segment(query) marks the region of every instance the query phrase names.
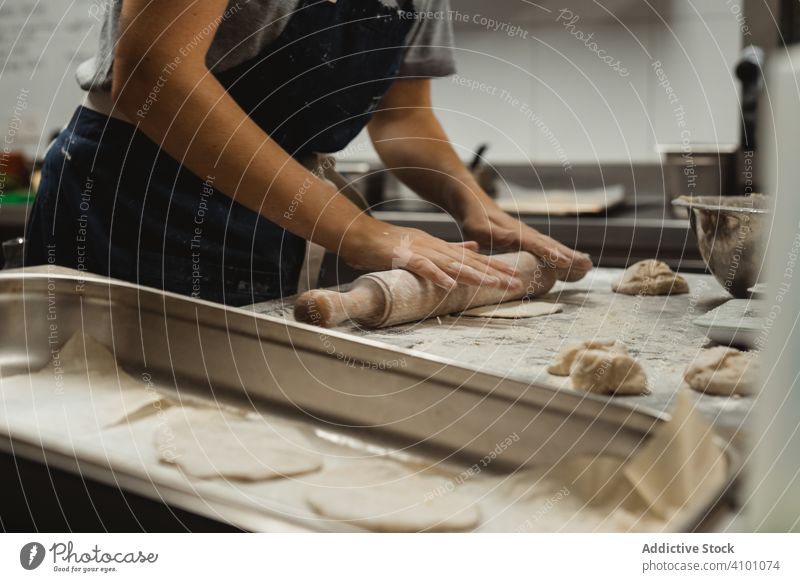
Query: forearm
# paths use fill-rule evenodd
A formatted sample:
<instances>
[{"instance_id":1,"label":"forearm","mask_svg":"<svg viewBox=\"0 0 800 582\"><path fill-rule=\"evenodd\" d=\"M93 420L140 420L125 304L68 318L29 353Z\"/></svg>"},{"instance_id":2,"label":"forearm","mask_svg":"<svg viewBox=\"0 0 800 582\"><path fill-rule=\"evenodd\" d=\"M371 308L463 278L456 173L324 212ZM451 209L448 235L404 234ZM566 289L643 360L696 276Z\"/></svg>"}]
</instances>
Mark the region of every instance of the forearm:
<instances>
[{"instance_id":1,"label":"forearm","mask_svg":"<svg viewBox=\"0 0 800 582\"><path fill-rule=\"evenodd\" d=\"M491 200L478 185L472 174L458 156L434 114L428 108L393 116L377 124L370 124L370 136L383 163L404 183L424 198L442 207L449 213L460 220L473 208L495 206Z\"/></svg>"},{"instance_id":2,"label":"forearm","mask_svg":"<svg viewBox=\"0 0 800 582\"><path fill-rule=\"evenodd\" d=\"M197 76L184 73L181 77L171 78L162 91L159 101L151 106L144 118L132 117L145 134L199 177L210 180L216 188L252 210L293 233L335 251L339 246L345 226L359 219L359 210L327 183L319 179L295 161L246 116L211 75L198 72ZM120 102L131 104L124 111L130 116L143 93L138 87L147 83L147 75L143 75L126 90Z\"/></svg>"},{"instance_id":3,"label":"forearm","mask_svg":"<svg viewBox=\"0 0 800 582\"><path fill-rule=\"evenodd\" d=\"M164 74L164 64L174 61L181 47L170 42L169 31L155 38L147 25L148 9L141 9L136 18L131 18L115 62L114 94L117 108L138 125L139 129L172 156L201 178L213 182L214 187L293 233L335 251L339 248L345 231L356 222L366 219L357 208L327 183L319 179L295 161L248 117L205 66L203 57L183 58L170 74ZM148 101L148 96L157 82L160 88L157 99Z\"/></svg>"},{"instance_id":4,"label":"forearm","mask_svg":"<svg viewBox=\"0 0 800 582\"><path fill-rule=\"evenodd\" d=\"M370 135L381 158L405 183L421 195L438 204L461 222L466 237L488 249L525 250L544 258L559 269L559 279L578 280L592 267L589 257L575 251L531 228L504 212L483 191L457 155L433 112L429 80L419 79L397 80L384 97L378 110L369 124Z\"/></svg>"}]
</instances>

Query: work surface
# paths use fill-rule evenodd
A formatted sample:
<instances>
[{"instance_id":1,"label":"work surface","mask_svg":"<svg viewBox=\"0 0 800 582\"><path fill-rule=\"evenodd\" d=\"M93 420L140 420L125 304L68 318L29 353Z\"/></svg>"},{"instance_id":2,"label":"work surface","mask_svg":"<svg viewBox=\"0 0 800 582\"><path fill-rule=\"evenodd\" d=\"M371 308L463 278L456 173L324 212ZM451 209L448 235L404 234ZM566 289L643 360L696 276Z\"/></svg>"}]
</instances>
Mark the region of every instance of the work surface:
<instances>
[{"instance_id":1,"label":"work surface","mask_svg":"<svg viewBox=\"0 0 800 582\"><path fill-rule=\"evenodd\" d=\"M710 275L685 275L691 289L689 294L664 297L629 296L613 293L609 284L622 271L618 269L596 269L578 283L561 283L539 300L564 304L563 313L541 317L513 320L462 317L457 314L378 330L367 330L347 325L339 330L396 346L451 359L458 363L487 372L531 382L535 381L570 389L570 379L550 375L545 369L558 351L569 343L589 339L617 339L623 341L645 369L652 395L613 397L667 412L677 391L686 388L682 381L683 371L702 348L712 345L703 332L693 325L693 320L731 298ZM719 427L735 432L747 423L751 409L751 399L696 394L699 409ZM260 313L292 319L292 302L290 298L258 304L252 308ZM402 365L402 359L386 365Z\"/></svg>"}]
</instances>

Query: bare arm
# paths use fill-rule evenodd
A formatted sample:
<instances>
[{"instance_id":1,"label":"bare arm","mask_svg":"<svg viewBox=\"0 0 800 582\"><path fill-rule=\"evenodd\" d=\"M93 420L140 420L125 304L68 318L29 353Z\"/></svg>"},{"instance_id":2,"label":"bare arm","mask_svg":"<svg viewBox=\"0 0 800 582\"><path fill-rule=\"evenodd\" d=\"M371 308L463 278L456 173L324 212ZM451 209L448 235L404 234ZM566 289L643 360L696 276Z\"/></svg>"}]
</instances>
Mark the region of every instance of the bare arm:
<instances>
[{"instance_id":1,"label":"bare arm","mask_svg":"<svg viewBox=\"0 0 800 582\"><path fill-rule=\"evenodd\" d=\"M570 280L582 277L592 266L587 255L577 252L531 228L502 211L480 187L470 172L459 158L433 112L429 79L397 80L383 99L378 111L369 124L370 136L383 162L405 183L423 197L439 205L463 224L466 235L490 248L513 250L528 250L562 269L561 277Z\"/></svg>"},{"instance_id":2,"label":"bare arm","mask_svg":"<svg viewBox=\"0 0 800 582\"><path fill-rule=\"evenodd\" d=\"M216 187L244 205L294 233L328 248L337 249L343 238L342 225L355 224L364 218L355 206L295 161L248 117L205 66L205 56L214 34L199 36L197 32L220 18L228 4L226 0L126 0L123 5L120 41L117 47L114 69L113 92L117 107L147 135L201 178L214 175ZM297 192L304 192L301 207L297 213L286 214L292 200ZM147 97L158 83L161 87L156 101ZM177 63L172 70L165 69L170 63Z\"/></svg>"},{"instance_id":3,"label":"bare arm","mask_svg":"<svg viewBox=\"0 0 800 582\"><path fill-rule=\"evenodd\" d=\"M471 245L456 247L420 232L384 224L366 215L333 188L298 164L245 113L206 67L205 58L215 30L205 36L197 33L221 18L228 4L226 0L124 0L120 24L121 36L115 52L113 94L117 108L166 151L200 177L214 176L214 187L282 227L341 255L351 265L375 269L390 268L396 259L396 248L404 249L403 267L448 288L456 281L465 283L510 284L507 268L474 252ZM147 97L157 85L160 89L156 101Z\"/></svg>"}]
</instances>

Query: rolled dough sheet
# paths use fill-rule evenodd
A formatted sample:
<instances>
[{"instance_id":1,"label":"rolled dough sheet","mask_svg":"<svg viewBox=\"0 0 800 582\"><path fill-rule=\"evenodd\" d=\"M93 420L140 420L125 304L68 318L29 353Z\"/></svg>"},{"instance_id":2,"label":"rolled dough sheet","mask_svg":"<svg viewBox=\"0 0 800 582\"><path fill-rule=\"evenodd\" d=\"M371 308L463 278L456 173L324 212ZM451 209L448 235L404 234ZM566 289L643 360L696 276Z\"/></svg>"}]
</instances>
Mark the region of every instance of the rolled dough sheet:
<instances>
[{"instance_id":1,"label":"rolled dough sheet","mask_svg":"<svg viewBox=\"0 0 800 582\"><path fill-rule=\"evenodd\" d=\"M298 430L287 427L280 427L262 420L250 420L223 413L215 409L173 408L165 414L163 426L156 431L154 440L161 461L179 466L187 475L201 479L221 477L251 481L263 480L302 474L317 470L322 466L321 456L312 451L309 444Z\"/></svg>"},{"instance_id":2,"label":"rolled dough sheet","mask_svg":"<svg viewBox=\"0 0 800 582\"><path fill-rule=\"evenodd\" d=\"M481 306L464 311L461 315L469 317L503 318L508 319L528 318L559 313L563 311L563 305L558 303L551 303L528 301L521 300L494 305Z\"/></svg>"},{"instance_id":3,"label":"rolled dough sheet","mask_svg":"<svg viewBox=\"0 0 800 582\"><path fill-rule=\"evenodd\" d=\"M35 373L0 378L0 424L15 434L29 433L35 435L46 433L56 433L62 438L95 432L122 422L139 413L154 412L167 405L162 396L144 381L131 376L118 366L111 352L91 336L78 332L71 337L46 367Z\"/></svg>"},{"instance_id":4,"label":"rolled dough sheet","mask_svg":"<svg viewBox=\"0 0 800 582\"><path fill-rule=\"evenodd\" d=\"M415 474L390 461L364 461L359 464L324 472L307 493L306 498L309 504L318 514L336 521L343 521L369 530L383 532L462 531L476 527L480 519L478 510L472 497L466 496L453 489L453 483L442 478Z\"/></svg>"}]
</instances>

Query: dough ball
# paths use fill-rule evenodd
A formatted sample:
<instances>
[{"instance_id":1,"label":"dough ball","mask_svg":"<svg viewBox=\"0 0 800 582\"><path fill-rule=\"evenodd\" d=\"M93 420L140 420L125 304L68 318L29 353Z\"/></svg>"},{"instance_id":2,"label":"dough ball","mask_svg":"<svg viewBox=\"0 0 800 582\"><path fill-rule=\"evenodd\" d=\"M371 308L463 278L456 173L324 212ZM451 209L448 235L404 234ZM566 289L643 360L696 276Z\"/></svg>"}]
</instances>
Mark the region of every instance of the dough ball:
<instances>
[{"instance_id":1,"label":"dough ball","mask_svg":"<svg viewBox=\"0 0 800 582\"><path fill-rule=\"evenodd\" d=\"M481 306L464 311L461 315L471 317L501 318L512 319L534 317L558 313L563 310L563 305L543 302L523 301L505 302L501 304Z\"/></svg>"},{"instance_id":2,"label":"dough ball","mask_svg":"<svg viewBox=\"0 0 800 582\"><path fill-rule=\"evenodd\" d=\"M201 479L220 477L252 481L297 475L317 470L322 466L320 457L312 451L304 438L297 430L268 424L264 421L248 420L214 410L187 408L176 408L167 412L164 425L156 431L155 442L161 461L177 465L188 475Z\"/></svg>"},{"instance_id":3,"label":"dough ball","mask_svg":"<svg viewBox=\"0 0 800 582\"><path fill-rule=\"evenodd\" d=\"M646 375L640 364L629 355L619 351L590 349L582 351L578 354L570 370L570 378L574 387L585 391L606 394L623 394L632 395L649 394Z\"/></svg>"},{"instance_id":4,"label":"dough ball","mask_svg":"<svg viewBox=\"0 0 800 582\"><path fill-rule=\"evenodd\" d=\"M717 395L745 395L752 394L758 381L757 368L757 363L753 354L722 346L701 350L692 364L688 366L684 374L684 378L689 387L697 391Z\"/></svg>"},{"instance_id":5,"label":"dough ball","mask_svg":"<svg viewBox=\"0 0 800 582\"><path fill-rule=\"evenodd\" d=\"M689 285L685 279L671 270L668 265L663 262L655 260L645 260L636 263L625 270L618 279L612 282L612 288L614 292L631 295L660 295L681 294L689 292Z\"/></svg>"},{"instance_id":6,"label":"dough ball","mask_svg":"<svg viewBox=\"0 0 800 582\"><path fill-rule=\"evenodd\" d=\"M334 520L348 522L355 526L379 532L459 531L471 529L479 524L479 513L473 499L456 491L453 483L443 478L414 474L395 463L387 461L368 461L323 473L306 496L308 503L318 514Z\"/></svg>"},{"instance_id":7,"label":"dough ball","mask_svg":"<svg viewBox=\"0 0 800 582\"><path fill-rule=\"evenodd\" d=\"M628 354L626 346L623 343L616 340L589 340L571 344L562 349L557 355L547 370L551 374L559 376L569 376L571 368L577 356L582 352L589 349L617 352Z\"/></svg>"}]
</instances>

